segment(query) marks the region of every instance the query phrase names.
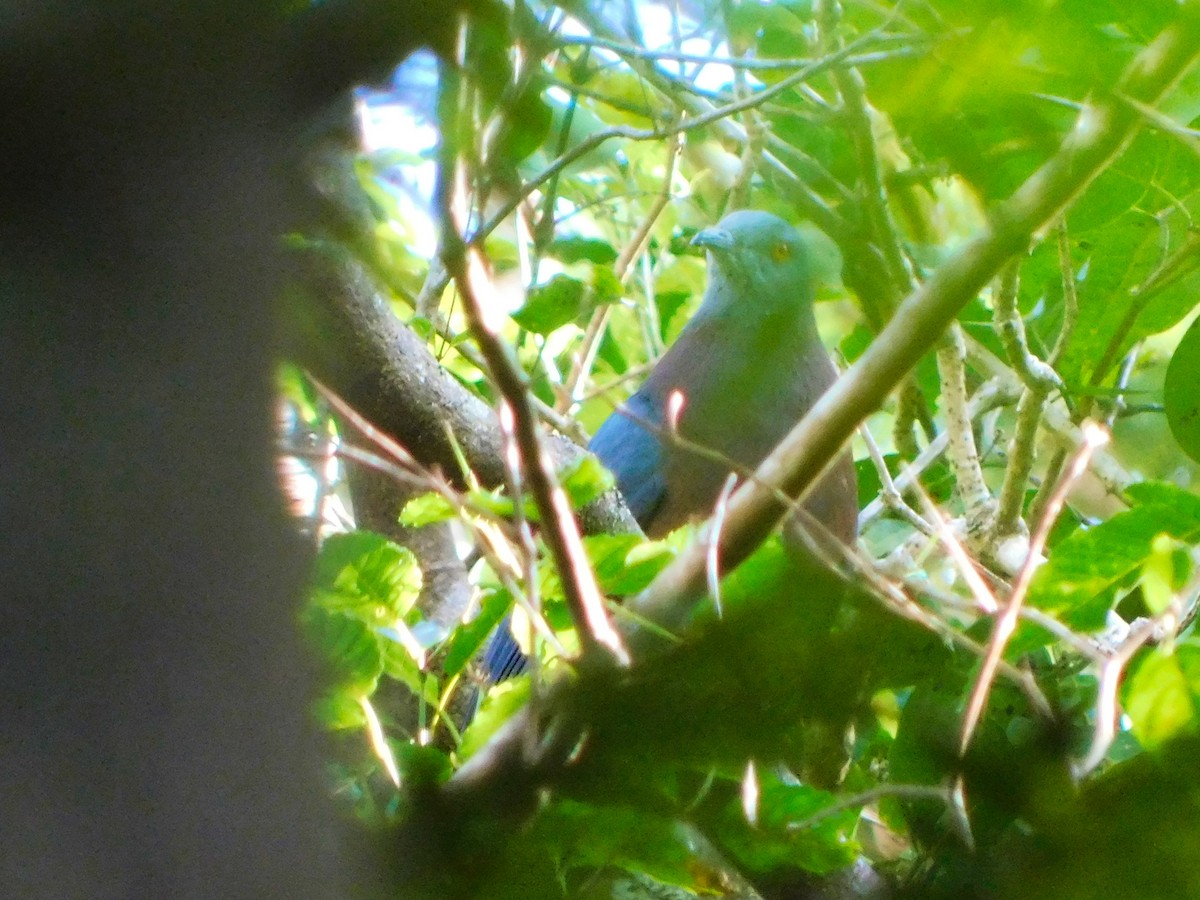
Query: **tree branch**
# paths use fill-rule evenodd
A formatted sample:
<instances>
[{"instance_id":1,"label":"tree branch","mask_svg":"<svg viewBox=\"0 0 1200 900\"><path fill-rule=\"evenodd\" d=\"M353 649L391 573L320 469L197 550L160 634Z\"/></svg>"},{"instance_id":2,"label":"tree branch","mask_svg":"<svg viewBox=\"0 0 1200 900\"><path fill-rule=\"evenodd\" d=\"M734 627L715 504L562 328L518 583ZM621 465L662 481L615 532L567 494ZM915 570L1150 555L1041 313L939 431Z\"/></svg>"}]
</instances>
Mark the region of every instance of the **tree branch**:
<instances>
[{"instance_id":1,"label":"tree branch","mask_svg":"<svg viewBox=\"0 0 1200 900\"><path fill-rule=\"evenodd\" d=\"M424 465L441 468L451 479L461 482L455 443L480 482L491 487L505 482L498 422L489 406L446 372L431 353L425 341L399 320L362 264L346 250L330 244L313 244L294 254L296 272L301 286L290 299L295 309L285 319L294 329L285 338L284 352L339 394L368 421L406 447ZM641 531L614 489L579 512L584 533L637 533ZM549 435L545 444L556 467L563 468L576 463L587 452L567 439Z\"/></svg>"},{"instance_id":2,"label":"tree branch","mask_svg":"<svg viewBox=\"0 0 1200 900\"><path fill-rule=\"evenodd\" d=\"M985 524L994 509L994 502L984 480L975 439L973 422L969 415L965 368L966 347L961 327L955 322L951 322L943 341L936 354L938 369L942 384L942 402L948 437L947 454L954 472L956 490L963 503L968 541L974 549L978 549Z\"/></svg>"},{"instance_id":3,"label":"tree branch","mask_svg":"<svg viewBox=\"0 0 1200 900\"><path fill-rule=\"evenodd\" d=\"M836 383L760 467L757 480L740 487L730 500L720 541L722 559L727 571L742 562L766 537L784 512L769 486L780 487L797 498L820 477L827 463L835 458L867 413L879 407L899 381L937 341L961 308L996 275L1009 258L1025 249L1034 235L1059 215L1126 146L1141 123L1141 116L1126 103L1110 98L1085 104L1060 149L994 211L984 232L966 245L905 300L889 324L852 368ZM1182 8L1180 17L1135 58L1121 79L1121 91L1143 102L1155 103L1200 56L1200 3L1192 2ZM705 542L702 536L682 553L633 604L635 611L669 630L682 627L705 584Z\"/></svg>"}]
</instances>

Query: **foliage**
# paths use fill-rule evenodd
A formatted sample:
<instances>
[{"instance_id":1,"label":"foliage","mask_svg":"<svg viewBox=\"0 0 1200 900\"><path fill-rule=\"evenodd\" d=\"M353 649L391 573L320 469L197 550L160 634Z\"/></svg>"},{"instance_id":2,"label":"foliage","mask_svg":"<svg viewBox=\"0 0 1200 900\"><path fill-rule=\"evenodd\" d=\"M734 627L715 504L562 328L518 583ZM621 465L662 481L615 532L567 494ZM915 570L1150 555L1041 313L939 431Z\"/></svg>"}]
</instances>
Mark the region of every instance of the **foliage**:
<instances>
[{"instance_id":1,"label":"foliage","mask_svg":"<svg viewBox=\"0 0 1200 900\"><path fill-rule=\"evenodd\" d=\"M1194 896L1200 653L1194 633L1200 512L1188 464L1163 423L1195 454L1196 329L1179 338L1200 297L1196 126L1200 125L1200 68L1193 67L1156 108L1140 110L1146 126L1014 263L1013 271L964 303L955 326L968 338L961 376L978 403L959 419L947 397L957 365L940 353L882 410L862 410L880 458L855 442L864 508L861 563L833 572L792 560L777 537L724 579L719 603L700 604L681 640L664 641L620 674L570 664L579 643L561 579L535 535L539 509L507 488L433 485L396 514L409 527L451 520L480 547L474 619L430 636L416 602L421 575L409 551L366 532L325 540L304 621L334 673L320 711L326 726L367 734L371 699L389 683L420 708L421 733L407 733L385 709L375 754L339 760L342 788L376 825L419 819L430 785L442 784L529 704L580 739L566 763L539 773L540 802L523 823L479 807L473 839L492 848L491 862L446 890L490 896L615 896L615 891L738 894L838 872L860 856L914 896ZM904 3L699 2L640 5L641 36L607 3L489 5L468 25L460 78L440 103L441 163L463 166L473 245L485 248L507 340L535 398L593 431L682 327L704 289L704 267L687 238L735 204L768 209L800 223L811 243L823 333L853 362L906 295L982 230L990 212L1061 148L1084 104L1121 94L1123 72L1160 32L1197 15L1196 4L926 0ZM379 256L399 314L427 333L449 372L490 402L497 394L468 345L460 295L396 238L429 227L378 187L388 159L364 157L360 170L381 215ZM658 543L630 535L590 535L582 546L618 621L633 618L618 602L639 595L695 535L687 528ZM535 674L491 688L464 735L447 712L453 696L471 690L476 653L516 600L512 629L539 662ZM1031 540L1045 523L1048 541L998 670L980 667ZM920 482L986 576L983 589L943 536L920 532L931 513L911 488L898 508L879 497L920 454ZM1087 420L1110 424L1115 438L1080 476L1069 469ZM562 475L577 508L611 485L593 464ZM978 728L963 724L981 677L990 687ZM962 480L964 467L979 470L988 502L977 509ZM1060 517L1050 490L1065 477L1074 488ZM952 435L949 467L929 447L941 432ZM1051 391L1032 377L1030 359L1055 373ZM400 789L383 777L385 757L398 759ZM413 313L422 280L436 303ZM1166 361L1177 344L1164 404L1159 403Z\"/></svg>"}]
</instances>

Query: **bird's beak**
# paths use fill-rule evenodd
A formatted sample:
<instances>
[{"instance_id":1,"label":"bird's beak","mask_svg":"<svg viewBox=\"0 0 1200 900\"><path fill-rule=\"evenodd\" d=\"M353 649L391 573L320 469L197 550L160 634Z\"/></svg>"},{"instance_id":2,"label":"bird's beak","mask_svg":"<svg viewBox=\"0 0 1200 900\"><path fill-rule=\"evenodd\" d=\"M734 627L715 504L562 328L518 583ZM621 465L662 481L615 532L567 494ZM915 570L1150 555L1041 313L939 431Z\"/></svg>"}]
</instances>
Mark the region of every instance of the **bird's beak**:
<instances>
[{"instance_id":1,"label":"bird's beak","mask_svg":"<svg viewBox=\"0 0 1200 900\"><path fill-rule=\"evenodd\" d=\"M731 233L718 227L711 227L700 231L692 238L691 246L708 248L718 250L731 250L734 246L734 239Z\"/></svg>"}]
</instances>

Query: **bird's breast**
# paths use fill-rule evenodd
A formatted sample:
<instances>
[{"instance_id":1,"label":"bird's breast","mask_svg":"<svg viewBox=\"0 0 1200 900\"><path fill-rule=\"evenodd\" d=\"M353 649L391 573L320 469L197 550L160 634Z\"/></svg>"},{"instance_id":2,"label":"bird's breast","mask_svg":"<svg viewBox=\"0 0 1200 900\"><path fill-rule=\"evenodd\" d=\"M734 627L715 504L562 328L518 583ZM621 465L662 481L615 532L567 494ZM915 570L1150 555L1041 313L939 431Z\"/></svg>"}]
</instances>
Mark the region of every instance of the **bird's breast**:
<instances>
[{"instance_id":1,"label":"bird's breast","mask_svg":"<svg viewBox=\"0 0 1200 900\"><path fill-rule=\"evenodd\" d=\"M814 330L778 327L770 328L699 328L686 341L681 338L655 370L652 388L655 402L665 414L673 392L681 398L682 407L676 420L679 435L688 444L705 448L709 453L699 453L692 447L668 440L665 455L666 497L654 520L652 531L661 534L711 510L730 471L755 468L833 382L836 373Z\"/></svg>"}]
</instances>

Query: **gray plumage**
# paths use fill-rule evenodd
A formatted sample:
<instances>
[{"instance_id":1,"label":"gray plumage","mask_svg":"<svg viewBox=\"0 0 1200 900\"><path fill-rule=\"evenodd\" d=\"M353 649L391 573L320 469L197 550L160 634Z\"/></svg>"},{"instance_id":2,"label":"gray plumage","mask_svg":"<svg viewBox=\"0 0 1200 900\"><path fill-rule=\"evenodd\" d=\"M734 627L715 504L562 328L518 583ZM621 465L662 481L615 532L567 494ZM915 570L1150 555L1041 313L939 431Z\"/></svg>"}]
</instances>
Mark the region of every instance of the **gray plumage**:
<instances>
[{"instance_id":1,"label":"gray plumage","mask_svg":"<svg viewBox=\"0 0 1200 900\"><path fill-rule=\"evenodd\" d=\"M677 423L680 436L709 449L753 470L832 384L837 374L820 340L814 316L811 277L802 237L792 226L770 213L746 210L727 215L718 226L699 232L693 243L707 248L709 267L708 286L701 305L642 386L600 427L589 446L614 474L631 510L650 536L659 536L712 510L729 468L663 438L670 395L679 391L683 404ZM811 493L805 506L845 543L856 536L857 490L854 469L845 455Z\"/></svg>"},{"instance_id":2,"label":"gray plumage","mask_svg":"<svg viewBox=\"0 0 1200 900\"><path fill-rule=\"evenodd\" d=\"M676 423L679 436L753 471L836 379L836 372L819 338L814 313L811 275L802 238L793 226L767 212L744 210L728 214L717 226L701 231L692 242L708 251L708 285L700 307L639 389L602 424L589 447L613 473L631 511L649 536L658 537L690 521L710 516L730 468L673 441L665 435L670 398L677 391L683 399ZM857 533L857 481L850 456L845 453L806 497L805 506L837 539L852 545ZM522 670L525 664L505 622L499 629L483 658L491 678L496 681Z\"/></svg>"}]
</instances>

